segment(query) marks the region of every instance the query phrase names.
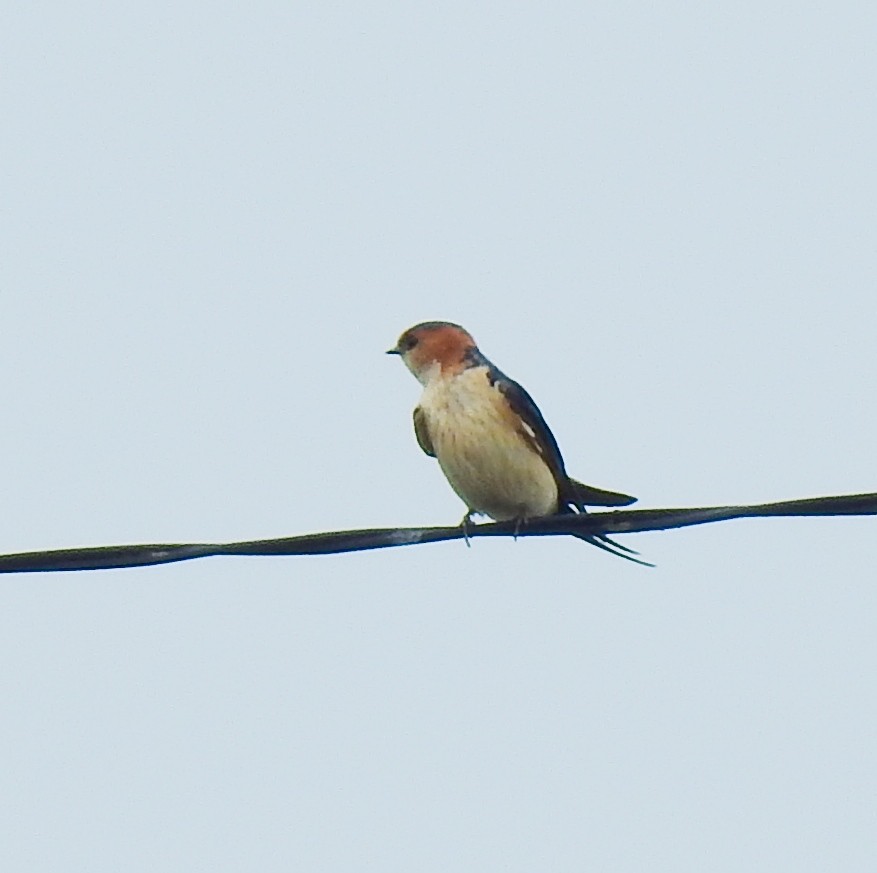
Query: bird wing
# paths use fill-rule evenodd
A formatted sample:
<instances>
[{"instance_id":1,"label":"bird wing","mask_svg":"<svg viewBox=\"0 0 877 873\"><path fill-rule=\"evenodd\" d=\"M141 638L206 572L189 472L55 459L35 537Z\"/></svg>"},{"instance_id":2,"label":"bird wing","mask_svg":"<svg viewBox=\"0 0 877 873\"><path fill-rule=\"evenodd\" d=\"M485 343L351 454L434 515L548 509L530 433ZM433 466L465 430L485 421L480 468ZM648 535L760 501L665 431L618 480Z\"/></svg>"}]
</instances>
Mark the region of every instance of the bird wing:
<instances>
[{"instance_id":1,"label":"bird wing","mask_svg":"<svg viewBox=\"0 0 877 873\"><path fill-rule=\"evenodd\" d=\"M636 502L637 498L623 493L610 491L587 485L571 478L569 481L576 498L582 503L593 506L609 507L626 506Z\"/></svg>"},{"instance_id":2,"label":"bird wing","mask_svg":"<svg viewBox=\"0 0 877 873\"><path fill-rule=\"evenodd\" d=\"M545 461L559 485L567 480L564 462L557 442L534 400L520 384L509 378L492 366L487 373L491 385L502 394L516 418L519 432L524 439Z\"/></svg>"},{"instance_id":3,"label":"bird wing","mask_svg":"<svg viewBox=\"0 0 877 873\"><path fill-rule=\"evenodd\" d=\"M561 505L572 504L579 510L583 510L585 505L610 506L628 505L636 501L635 497L586 485L570 478L566 472L564 462L557 442L534 400L521 385L503 374L494 367L488 369L488 377L491 383L503 396L519 422L519 432L537 453L545 460L557 483Z\"/></svg>"},{"instance_id":4,"label":"bird wing","mask_svg":"<svg viewBox=\"0 0 877 873\"><path fill-rule=\"evenodd\" d=\"M435 453L429 432L426 415L419 406L414 409L413 416L413 420L415 433L418 444L425 454L431 457L435 457Z\"/></svg>"}]
</instances>

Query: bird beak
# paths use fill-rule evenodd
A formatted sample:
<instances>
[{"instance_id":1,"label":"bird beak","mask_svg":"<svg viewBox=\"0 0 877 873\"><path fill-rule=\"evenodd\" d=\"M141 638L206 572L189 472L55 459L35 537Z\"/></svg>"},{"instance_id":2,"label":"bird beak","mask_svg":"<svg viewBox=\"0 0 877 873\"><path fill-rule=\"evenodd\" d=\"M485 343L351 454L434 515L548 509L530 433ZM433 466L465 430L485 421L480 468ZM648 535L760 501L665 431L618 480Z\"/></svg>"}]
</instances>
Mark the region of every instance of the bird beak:
<instances>
[{"instance_id":1,"label":"bird beak","mask_svg":"<svg viewBox=\"0 0 877 873\"><path fill-rule=\"evenodd\" d=\"M393 348L386 351L386 354L391 355L401 355L401 351L396 347L397 348Z\"/></svg>"}]
</instances>

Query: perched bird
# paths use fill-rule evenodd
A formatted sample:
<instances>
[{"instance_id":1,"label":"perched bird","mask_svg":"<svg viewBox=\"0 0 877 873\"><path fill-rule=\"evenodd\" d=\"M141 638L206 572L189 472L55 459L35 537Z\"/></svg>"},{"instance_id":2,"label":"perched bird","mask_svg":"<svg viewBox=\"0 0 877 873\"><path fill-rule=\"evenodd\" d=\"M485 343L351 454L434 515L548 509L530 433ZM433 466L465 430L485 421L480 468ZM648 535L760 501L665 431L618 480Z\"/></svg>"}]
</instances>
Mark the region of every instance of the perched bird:
<instances>
[{"instance_id":1,"label":"perched bird","mask_svg":"<svg viewBox=\"0 0 877 873\"><path fill-rule=\"evenodd\" d=\"M498 521L515 520L522 524L529 518L572 512L585 512L587 505L609 507L626 506L636 501L635 497L588 486L569 477L558 444L532 398L523 387L506 376L481 353L471 335L457 324L435 321L421 323L405 331L394 348L386 353L398 355L425 389L413 414L416 438L423 452L436 459L451 486L468 508L462 522L465 531L473 514L484 514ZM583 535L579 537L620 557L646 564L631 556L636 553L602 535Z\"/></svg>"}]
</instances>

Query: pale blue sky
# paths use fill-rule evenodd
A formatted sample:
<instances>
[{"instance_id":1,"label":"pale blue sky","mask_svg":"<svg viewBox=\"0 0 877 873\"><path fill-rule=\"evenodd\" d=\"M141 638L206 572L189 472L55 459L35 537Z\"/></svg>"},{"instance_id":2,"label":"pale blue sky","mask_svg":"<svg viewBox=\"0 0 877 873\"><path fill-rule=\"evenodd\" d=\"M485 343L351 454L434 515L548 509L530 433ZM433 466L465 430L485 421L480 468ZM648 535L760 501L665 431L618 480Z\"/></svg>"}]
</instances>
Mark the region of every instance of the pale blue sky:
<instances>
[{"instance_id":1,"label":"pale blue sky","mask_svg":"<svg viewBox=\"0 0 877 873\"><path fill-rule=\"evenodd\" d=\"M0 552L109 543L244 539L340 528L455 523L464 509L414 439L409 418L419 386L386 350L411 323L435 318L462 322L499 366L530 389L557 435L573 476L640 496L643 506L746 502L877 490L874 356L877 199L873 4L646 4L614 4L147 4L20 4L0 12L3 219L0 294L4 480ZM18 871L697 871L874 870L877 556L875 519L740 522L624 539L659 565L647 571L572 540L479 541L329 558L210 560L144 570L0 578L0 868Z\"/></svg>"}]
</instances>

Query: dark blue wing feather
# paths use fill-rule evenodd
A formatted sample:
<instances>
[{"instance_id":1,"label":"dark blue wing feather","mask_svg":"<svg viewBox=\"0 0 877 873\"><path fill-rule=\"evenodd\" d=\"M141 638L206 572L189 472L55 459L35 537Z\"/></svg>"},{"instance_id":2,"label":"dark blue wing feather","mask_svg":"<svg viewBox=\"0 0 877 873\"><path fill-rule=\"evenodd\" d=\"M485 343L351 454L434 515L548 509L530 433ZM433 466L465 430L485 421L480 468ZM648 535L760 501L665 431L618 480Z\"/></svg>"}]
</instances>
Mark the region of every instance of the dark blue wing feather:
<instances>
[{"instance_id":1,"label":"dark blue wing feather","mask_svg":"<svg viewBox=\"0 0 877 873\"><path fill-rule=\"evenodd\" d=\"M520 384L509 378L496 368L490 364L487 375L490 382L505 398L511 408L532 431L535 448L547 463L559 485L568 479L563 459L557 442L534 400Z\"/></svg>"},{"instance_id":2,"label":"dark blue wing feather","mask_svg":"<svg viewBox=\"0 0 877 873\"><path fill-rule=\"evenodd\" d=\"M548 465L557 483L560 504L559 511L563 511L571 505L582 512L586 505L599 506L625 506L635 502L636 498L626 494L604 490L581 483L569 477L557 442L534 400L524 388L484 359L488 368L487 373L491 385L501 392L513 410L532 433L524 433Z\"/></svg>"}]
</instances>

